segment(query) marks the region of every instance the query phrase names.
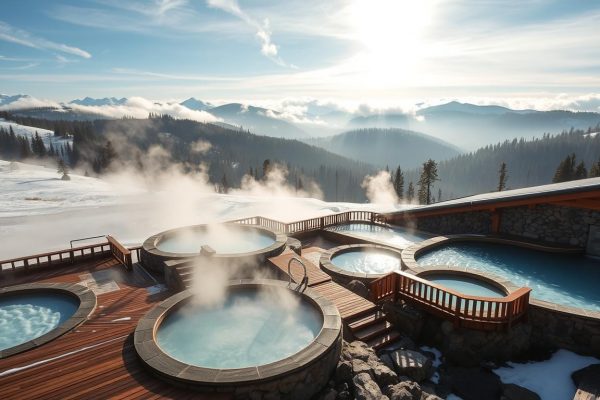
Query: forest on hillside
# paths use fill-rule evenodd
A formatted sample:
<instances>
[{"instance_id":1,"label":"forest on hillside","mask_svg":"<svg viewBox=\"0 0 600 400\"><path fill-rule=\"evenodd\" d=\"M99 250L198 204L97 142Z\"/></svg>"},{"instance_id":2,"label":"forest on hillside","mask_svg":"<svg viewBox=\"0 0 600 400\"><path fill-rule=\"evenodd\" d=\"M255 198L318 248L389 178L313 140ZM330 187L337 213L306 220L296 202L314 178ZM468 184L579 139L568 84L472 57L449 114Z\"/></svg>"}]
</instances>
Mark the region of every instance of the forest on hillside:
<instances>
[{"instance_id":1,"label":"forest on hillside","mask_svg":"<svg viewBox=\"0 0 600 400\"><path fill-rule=\"evenodd\" d=\"M73 135L73 148L67 160L71 167L97 175L126 166L132 166L142 171L148 168L148 153L153 146L159 146L166 150L170 163L181 163L190 171L200 168L201 164L207 166L210 181L224 190L239 187L244 175L250 174L257 179L263 179L265 160L269 160L271 165L280 164L288 170L287 182L298 189L306 188L312 182L316 183L322 191L325 200L338 201L365 202L366 198L361 183L366 175L374 173L376 169L367 164L345 158L322 149L298 141L255 135L243 130L233 130L221 126L188 120L177 119L162 115L152 115L147 119L124 118L117 120L74 121L64 120L49 120L15 116L1 112L0 117L30 126L52 130L58 135ZM21 151L14 151L11 159L20 159Z\"/></svg>"},{"instance_id":2,"label":"forest on hillside","mask_svg":"<svg viewBox=\"0 0 600 400\"><path fill-rule=\"evenodd\" d=\"M555 135L546 134L539 138L530 140L516 139L484 147L476 151L460 155L448 160L438 162L439 181L435 182L435 194L441 188L443 200L498 190L499 172L502 163L506 164L507 173L506 190L552 183L556 170L564 158L574 153L578 164L582 160L588 170L600 159L600 134L592 134L600 130L600 126L586 130L572 130ZM421 168L404 170L406 186L412 181L416 185L419 180Z\"/></svg>"}]
</instances>

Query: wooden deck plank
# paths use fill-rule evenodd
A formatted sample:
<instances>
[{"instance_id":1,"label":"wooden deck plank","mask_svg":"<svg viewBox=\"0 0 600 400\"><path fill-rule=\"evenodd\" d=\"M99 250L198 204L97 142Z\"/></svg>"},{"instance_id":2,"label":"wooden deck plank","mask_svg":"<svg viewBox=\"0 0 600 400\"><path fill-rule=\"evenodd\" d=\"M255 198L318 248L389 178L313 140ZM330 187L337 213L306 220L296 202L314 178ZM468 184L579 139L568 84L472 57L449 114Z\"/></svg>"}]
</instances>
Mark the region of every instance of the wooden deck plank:
<instances>
[{"instance_id":1,"label":"wooden deck plank","mask_svg":"<svg viewBox=\"0 0 600 400\"><path fill-rule=\"evenodd\" d=\"M305 264L308 278L308 286L312 286L331 281L331 277L310 261L303 257L302 257L291 251L287 250L279 256L273 257L268 260L270 264L280 269L283 273L287 275L289 261L294 257L300 259ZM291 269L292 280L298 284L302 279L304 274L302 266L298 263L292 263L290 271Z\"/></svg>"},{"instance_id":2,"label":"wooden deck plank","mask_svg":"<svg viewBox=\"0 0 600 400\"><path fill-rule=\"evenodd\" d=\"M166 292L160 295L149 296L146 287L155 284L140 274L127 271L111 257L105 259L91 260L75 264L7 274L3 278L0 287L31 282L79 282L83 274L107 270L120 287L118 291L97 295L98 305L88 321L62 336L37 348L0 360L0 391L3 399L76 399L137 398L141 399L166 398L227 399L232 396L226 394L210 395L193 392L173 386L156 378L146 371L138 359L133 345L132 334L139 319L154 305L172 293Z\"/></svg>"}]
</instances>

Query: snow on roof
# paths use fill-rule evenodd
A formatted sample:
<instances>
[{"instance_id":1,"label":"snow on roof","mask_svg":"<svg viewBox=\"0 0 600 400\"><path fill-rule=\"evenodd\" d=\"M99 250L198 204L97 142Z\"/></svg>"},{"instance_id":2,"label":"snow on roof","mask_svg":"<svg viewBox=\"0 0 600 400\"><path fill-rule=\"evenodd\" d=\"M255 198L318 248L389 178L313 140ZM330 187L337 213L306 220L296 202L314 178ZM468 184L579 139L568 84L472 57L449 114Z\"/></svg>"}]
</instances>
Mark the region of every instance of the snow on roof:
<instances>
[{"instance_id":1,"label":"snow on roof","mask_svg":"<svg viewBox=\"0 0 600 400\"><path fill-rule=\"evenodd\" d=\"M550 184L496 192L485 193L456 199L441 202L430 205L418 207L412 210L416 212L459 207L463 206L480 205L532 198L536 198L553 195L566 194L591 191L600 190L600 178L590 178L566 182Z\"/></svg>"}]
</instances>

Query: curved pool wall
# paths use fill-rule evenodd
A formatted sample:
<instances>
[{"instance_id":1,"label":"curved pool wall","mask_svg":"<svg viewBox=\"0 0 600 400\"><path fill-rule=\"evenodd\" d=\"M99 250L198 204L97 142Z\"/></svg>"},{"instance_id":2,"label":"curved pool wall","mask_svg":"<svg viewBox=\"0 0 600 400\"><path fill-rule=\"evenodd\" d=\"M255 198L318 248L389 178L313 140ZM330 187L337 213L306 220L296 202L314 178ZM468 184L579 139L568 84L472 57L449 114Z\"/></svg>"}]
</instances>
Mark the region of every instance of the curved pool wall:
<instances>
[{"instance_id":1,"label":"curved pool wall","mask_svg":"<svg viewBox=\"0 0 600 400\"><path fill-rule=\"evenodd\" d=\"M21 319L29 317L37 321L22 321L25 325L17 327L22 335L20 341L10 340L5 341L10 347L0 349L0 359L29 350L42 345L66 333L84 322L94 310L97 302L95 294L86 287L78 284L60 283L42 283L38 284L26 284L0 288L0 318L11 318L11 311L16 311ZM14 321L6 320L0 327L0 335L12 335L11 328L15 328Z\"/></svg>"},{"instance_id":2,"label":"curved pool wall","mask_svg":"<svg viewBox=\"0 0 600 400\"><path fill-rule=\"evenodd\" d=\"M322 254L320 258L320 267L336 281L343 284L347 284L353 280L358 280L367 284L393 271L401 269L401 251L385 246L370 244L354 244L340 246L330 249ZM342 265L334 263L336 258L347 256L357 255L356 261L360 264L362 253L382 254L385 258L384 262L388 262L390 257L398 259L398 267L389 271L380 273L356 272L350 270Z\"/></svg>"},{"instance_id":3,"label":"curved pool wall","mask_svg":"<svg viewBox=\"0 0 600 400\"><path fill-rule=\"evenodd\" d=\"M552 301L541 300L536 297L536 293L532 291L528 316L528 323L532 326L531 341L537 345L542 346L565 348L580 353L600 357L600 312L579 307L566 306ZM570 248L550 247L543 245L492 236L476 235L451 235L436 237L409 247L402 252L402 261L404 266L414 273L418 273L428 270L415 261L423 254L442 246L455 244L459 242L482 243L494 243L515 246L515 249L529 249L545 252L552 256L570 256L581 257L583 252ZM461 266L450 267L437 265L430 268L455 268L478 275L487 275L481 271ZM509 284L507 277L494 274L501 284ZM579 271L568 269L574 276L581 277Z\"/></svg>"},{"instance_id":4,"label":"curved pool wall","mask_svg":"<svg viewBox=\"0 0 600 400\"><path fill-rule=\"evenodd\" d=\"M169 298L153 308L139 321L134 334L134 342L137 353L145 367L158 377L173 384L209 393L224 392L231 393L236 398L264 398L278 394L277 399L309 399L327 384L340 358L342 343L342 326L340 314L333 303L310 289L297 293L295 284L289 287L287 282L272 280L242 280L229 283L227 293L237 292L282 290L293 296L298 296L303 305L313 308L322 320L322 326L313 340L300 350L281 359L266 364L237 368L210 368L183 362L170 355L161 347L157 338L162 324L167 323L170 317L190 304L195 299L190 291L183 291Z\"/></svg>"},{"instance_id":5,"label":"curved pool wall","mask_svg":"<svg viewBox=\"0 0 600 400\"><path fill-rule=\"evenodd\" d=\"M215 252L210 255L217 261L222 260L235 260L237 264L250 265L262 262L267 258L280 254L285 249L287 236L269 229L252 225L244 225L228 223L216 225L219 235L226 235L226 231L232 229L240 233L240 238L260 238L259 242L254 249L246 243L238 247L241 251L228 253L219 253L216 248L209 247ZM148 268L160 273L164 273L164 262L174 260L184 261L193 259L200 256L201 247L211 243L198 243L196 252L177 252L165 251L160 242L171 241L178 235L187 236L191 233L199 232L201 237L213 227L209 225L195 225L177 228L156 234L148 238L143 244L140 256L142 264ZM231 246L222 246L221 250L229 251L235 248L235 244ZM263 240L266 236L272 240L267 242Z\"/></svg>"},{"instance_id":6,"label":"curved pool wall","mask_svg":"<svg viewBox=\"0 0 600 400\"><path fill-rule=\"evenodd\" d=\"M351 237L360 241L403 249L409 246L423 241L432 237L432 235L422 231L414 230L399 226L395 226L365 223L349 223L332 226L325 229L325 232L330 233L347 236Z\"/></svg>"},{"instance_id":7,"label":"curved pool wall","mask_svg":"<svg viewBox=\"0 0 600 400\"><path fill-rule=\"evenodd\" d=\"M455 267L435 266L437 267L428 268L416 274L417 276L469 296L486 297L503 297L519 288L513 284L499 277L489 274L468 272Z\"/></svg>"}]
</instances>

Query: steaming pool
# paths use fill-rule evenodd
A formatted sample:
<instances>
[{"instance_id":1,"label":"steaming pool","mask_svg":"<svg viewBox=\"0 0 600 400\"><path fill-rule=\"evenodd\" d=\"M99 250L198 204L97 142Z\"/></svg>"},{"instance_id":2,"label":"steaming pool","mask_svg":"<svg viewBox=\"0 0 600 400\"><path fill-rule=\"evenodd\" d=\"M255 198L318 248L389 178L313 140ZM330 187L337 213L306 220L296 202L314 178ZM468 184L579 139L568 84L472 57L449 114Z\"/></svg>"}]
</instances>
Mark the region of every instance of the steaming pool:
<instances>
[{"instance_id":1,"label":"steaming pool","mask_svg":"<svg viewBox=\"0 0 600 400\"><path fill-rule=\"evenodd\" d=\"M323 324L323 317L311 304L299 303L297 298L277 296L252 290L241 290L229 295L224 304L210 307L189 303L172 313L162 322L157 333L157 341L159 346L172 357L188 364L210 368L242 368L267 364L291 356L308 345L318 334Z\"/></svg>"},{"instance_id":2,"label":"steaming pool","mask_svg":"<svg viewBox=\"0 0 600 400\"><path fill-rule=\"evenodd\" d=\"M412 232L405 228L384 226L366 223L351 223L347 224L343 224L327 228L327 230L344 234L348 234L369 240L374 240L385 244L403 249L411 245L432 237L432 236L422 232Z\"/></svg>"},{"instance_id":3,"label":"steaming pool","mask_svg":"<svg viewBox=\"0 0 600 400\"><path fill-rule=\"evenodd\" d=\"M173 296L154 308L140 320L136 329L134 342L139 356L149 368L161 377L175 383L183 383L201 391L247 390L264 384L268 381L272 390L273 381L284 378L288 385L297 378L299 385L308 385L303 389L298 389L298 393L308 390L316 392L325 384L330 372L335 368L341 351L341 319L337 310L329 301L307 289L304 293L295 291L295 284L289 289L287 282L270 280L243 280L227 285L225 298L216 301L184 291ZM310 380L306 378L307 374L314 374Z\"/></svg>"},{"instance_id":4,"label":"steaming pool","mask_svg":"<svg viewBox=\"0 0 600 400\"><path fill-rule=\"evenodd\" d=\"M207 246L214 251L213 257L221 259L243 258L252 259L271 257L282 252L286 244L287 236L268 229L252 225L226 224L216 224L214 225L198 225L178 228L162 232L152 236L143 243L141 254L142 263L146 266L157 271L163 271L163 262L169 260L187 259L200 255L203 246Z\"/></svg>"},{"instance_id":5,"label":"steaming pool","mask_svg":"<svg viewBox=\"0 0 600 400\"><path fill-rule=\"evenodd\" d=\"M364 283L371 281L391 272L401 270L401 252L395 249L378 245L364 244L357 244L353 245L344 245L333 248L322 254L320 261L321 268L335 279L344 283L354 279L362 280Z\"/></svg>"},{"instance_id":6,"label":"steaming pool","mask_svg":"<svg viewBox=\"0 0 600 400\"><path fill-rule=\"evenodd\" d=\"M579 308L596 311L600 311L600 293L597 289L597 282L600 282L600 260L582 255L553 253L546 252L510 245L484 242L455 242L425 251L417 256L419 266L426 268L438 265L442 265L462 267L499 276L512 282L518 286L526 286L532 288L532 297L541 300L569 307Z\"/></svg>"},{"instance_id":7,"label":"steaming pool","mask_svg":"<svg viewBox=\"0 0 600 400\"><path fill-rule=\"evenodd\" d=\"M52 283L48 284L29 284L0 288L0 358L21 352L43 344L57 337L83 322L85 318L92 312L96 304L96 297L89 289L77 284L63 284Z\"/></svg>"}]
</instances>

